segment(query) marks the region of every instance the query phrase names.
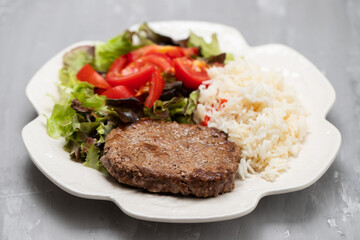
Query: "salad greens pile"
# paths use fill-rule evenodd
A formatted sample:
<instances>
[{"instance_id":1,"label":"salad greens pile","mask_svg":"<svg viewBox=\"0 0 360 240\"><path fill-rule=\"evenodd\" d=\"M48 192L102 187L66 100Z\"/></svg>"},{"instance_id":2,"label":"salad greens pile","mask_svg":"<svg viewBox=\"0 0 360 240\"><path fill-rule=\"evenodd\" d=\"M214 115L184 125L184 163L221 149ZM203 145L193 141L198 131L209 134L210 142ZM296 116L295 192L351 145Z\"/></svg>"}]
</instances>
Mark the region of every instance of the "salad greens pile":
<instances>
[{"instance_id":1,"label":"salad greens pile","mask_svg":"<svg viewBox=\"0 0 360 240\"><path fill-rule=\"evenodd\" d=\"M88 50L87 46L75 50L69 55L65 55L64 60L64 66L60 71L59 75L60 81L59 85L60 97L59 101L55 104L51 115L47 120L47 131L50 136L55 138L64 137L66 142L64 148L70 155L75 160L84 162L84 165L94 168L103 172L106 172L105 168L99 163L99 157L102 150L102 146L105 141L105 137L111 130L119 124L117 113L113 109L106 107L106 97L94 94L94 87L87 83L78 81L75 76L77 69L81 68L84 64L88 62L90 58L85 54Z\"/></svg>"},{"instance_id":2,"label":"salad greens pile","mask_svg":"<svg viewBox=\"0 0 360 240\"><path fill-rule=\"evenodd\" d=\"M186 40L176 41L169 37L156 33L145 23L139 27L137 32L127 31L103 43L97 43L93 46L84 46L76 48L67 53L63 57L63 66L59 73L59 89L60 97L55 104L51 115L47 120L47 133L54 138L64 137L66 142L64 148L74 160L82 162L87 166L105 173L107 172L98 159L102 154L106 135L114 128L120 124L138 121L141 117L148 117L170 121L176 121L180 123L193 123L192 116L197 104L198 92L187 89L179 82L170 77L164 76L166 83L162 94L150 109L143 106L137 98L122 99L118 100L106 98L95 93L93 86L85 82L80 82L76 77L77 72L86 64L90 64L94 69L100 73L106 72L114 61L120 56L143 46L151 44L198 47L203 58L208 61L223 61L231 59L231 55L221 53L216 35L212 34L212 40L209 44L202 38L193 33Z\"/></svg>"}]
</instances>

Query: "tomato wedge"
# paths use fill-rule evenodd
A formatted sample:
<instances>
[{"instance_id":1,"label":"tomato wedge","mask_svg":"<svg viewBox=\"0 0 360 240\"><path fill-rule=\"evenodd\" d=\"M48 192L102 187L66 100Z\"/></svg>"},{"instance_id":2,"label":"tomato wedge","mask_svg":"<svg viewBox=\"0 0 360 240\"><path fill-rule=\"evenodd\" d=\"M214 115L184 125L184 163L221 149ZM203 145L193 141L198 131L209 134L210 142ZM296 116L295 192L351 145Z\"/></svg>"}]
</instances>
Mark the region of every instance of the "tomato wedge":
<instances>
[{"instance_id":1,"label":"tomato wedge","mask_svg":"<svg viewBox=\"0 0 360 240\"><path fill-rule=\"evenodd\" d=\"M171 58L177 58L182 57L184 56L184 52L182 48L181 47L173 46L158 46L158 47L155 52L167 55L168 56Z\"/></svg>"},{"instance_id":2,"label":"tomato wedge","mask_svg":"<svg viewBox=\"0 0 360 240\"><path fill-rule=\"evenodd\" d=\"M118 57L115 61L111 66L108 71L108 75L109 73L114 74L120 74L121 70L125 67L128 62L128 60L126 56L125 55L121 55L123 56Z\"/></svg>"},{"instance_id":3,"label":"tomato wedge","mask_svg":"<svg viewBox=\"0 0 360 240\"><path fill-rule=\"evenodd\" d=\"M196 89L201 85L203 81L205 81L209 79L209 77L206 70L207 69L207 65L205 61L200 60L196 60L184 58L177 58L173 60L174 64L176 78L180 81L182 81L185 87L192 89Z\"/></svg>"},{"instance_id":4,"label":"tomato wedge","mask_svg":"<svg viewBox=\"0 0 360 240\"><path fill-rule=\"evenodd\" d=\"M163 54L154 53L149 55L143 56L136 60L133 64L138 67L141 68L147 65L154 65L154 66L159 68L162 72L169 72L174 71L173 68L171 60L169 57Z\"/></svg>"},{"instance_id":5,"label":"tomato wedge","mask_svg":"<svg viewBox=\"0 0 360 240\"><path fill-rule=\"evenodd\" d=\"M129 87L133 89L137 89L144 85L148 81L150 81L153 71L157 68L161 70L162 72L167 71L174 71L172 64L171 59L165 55L157 53L153 53L139 58L136 61L129 63L128 58L124 55L119 57L112 65L106 75L106 79L110 85L114 86L123 85Z\"/></svg>"},{"instance_id":6,"label":"tomato wedge","mask_svg":"<svg viewBox=\"0 0 360 240\"><path fill-rule=\"evenodd\" d=\"M152 45L148 45L133 51L128 54L128 58L129 62L132 62L140 58L140 57L156 53L161 54L163 54L171 58L176 58L185 56L183 49L181 47L173 46L168 46Z\"/></svg>"},{"instance_id":7,"label":"tomato wedge","mask_svg":"<svg viewBox=\"0 0 360 240\"><path fill-rule=\"evenodd\" d=\"M196 47L192 47L188 48L182 48L182 49L184 53L185 57L191 58L193 56L197 56L199 55L198 50L198 48Z\"/></svg>"},{"instance_id":8,"label":"tomato wedge","mask_svg":"<svg viewBox=\"0 0 360 240\"><path fill-rule=\"evenodd\" d=\"M106 82L104 78L98 73L88 64L86 64L79 70L76 76L78 80L89 83L96 87L103 89L107 89L111 87L108 82Z\"/></svg>"},{"instance_id":9,"label":"tomato wedge","mask_svg":"<svg viewBox=\"0 0 360 240\"><path fill-rule=\"evenodd\" d=\"M127 54L127 58L129 62L133 62L138 59L142 56L146 54L146 53L149 49L154 47L156 45L148 45L132 51Z\"/></svg>"},{"instance_id":10,"label":"tomato wedge","mask_svg":"<svg viewBox=\"0 0 360 240\"><path fill-rule=\"evenodd\" d=\"M108 89L102 93L100 94L106 96L107 98L116 99L120 99L133 97L135 94L135 92L129 88L125 86L120 85Z\"/></svg>"},{"instance_id":11,"label":"tomato wedge","mask_svg":"<svg viewBox=\"0 0 360 240\"><path fill-rule=\"evenodd\" d=\"M139 69L133 69L135 70L125 75L123 74L118 74L114 72L110 72L106 75L106 79L111 86L115 86L122 85L126 86L132 89L138 89L148 81L151 79L152 75L155 70L154 66L149 65Z\"/></svg>"},{"instance_id":12,"label":"tomato wedge","mask_svg":"<svg viewBox=\"0 0 360 240\"><path fill-rule=\"evenodd\" d=\"M164 88L165 84L165 82L159 70L156 70L153 74L151 79L150 84L149 94L146 99L144 105L145 107L150 108L152 107L155 101L159 99L162 92Z\"/></svg>"}]
</instances>

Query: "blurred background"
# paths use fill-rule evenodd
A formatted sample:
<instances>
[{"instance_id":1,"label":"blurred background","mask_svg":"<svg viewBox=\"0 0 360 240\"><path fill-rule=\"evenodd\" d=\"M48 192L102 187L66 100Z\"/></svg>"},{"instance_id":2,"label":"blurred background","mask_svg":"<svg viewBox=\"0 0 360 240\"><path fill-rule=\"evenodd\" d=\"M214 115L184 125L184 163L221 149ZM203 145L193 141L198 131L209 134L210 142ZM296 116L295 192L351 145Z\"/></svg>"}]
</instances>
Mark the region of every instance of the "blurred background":
<instances>
[{"instance_id":1,"label":"blurred background","mask_svg":"<svg viewBox=\"0 0 360 240\"><path fill-rule=\"evenodd\" d=\"M0 239L288 239L360 239L360 234L356 227L360 225L360 165L360 136L360 1L356 0L232 0L211 1L203 0L185 0L181 1L161 0L135 0L127 1L108 0L100 1L94 0L62 1L48 0L0 0L0 130L1 138L0 151L2 155L0 162ZM321 179L307 189L292 193L262 198L254 212L241 218L222 222L198 224L171 224L142 221L127 216L112 202L90 200L78 198L63 191L50 182L32 163L21 139L21 130L24 125L36 117L36 113L26 98L24 92L25 86L38 69L52 56L72 43L83 40L107 40L134 24L146 21L161 21L166 20L197 20L221 23L238 29L251 46L273 43L281 43L289 46L301 53L317 66L333 85L337 94L337 101L327 117L342 133L343 141L338 157Z\"/></svg>"}]
</instances>

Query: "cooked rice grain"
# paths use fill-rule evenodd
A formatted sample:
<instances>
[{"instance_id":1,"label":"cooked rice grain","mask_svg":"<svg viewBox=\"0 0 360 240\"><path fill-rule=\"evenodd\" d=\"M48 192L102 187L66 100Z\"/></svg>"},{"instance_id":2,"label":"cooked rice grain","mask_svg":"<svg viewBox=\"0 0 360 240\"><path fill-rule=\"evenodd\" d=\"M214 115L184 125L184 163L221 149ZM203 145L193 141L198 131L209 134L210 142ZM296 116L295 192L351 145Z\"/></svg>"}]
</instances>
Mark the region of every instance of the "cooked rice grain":
<instances>
[{"instance_id":1,"label":"cooked rice grain","mask_svg":"<svg viewBox=\"0 0 360 240\"><path fill-rule=\"evenodd\" d=\"M210 118L208 127L214 127L228 133L229 139L239 145L243 149L239 166L239 175L243 179L256 171L266 180L272 181L282 172L288 168L288 159L298 154L307 133L305 111L297 97L295 91L284 83L283 76L279 72L264 71L258 66L243 59L237 59L231 62L224 67L213 67L208 70L211 83L206 89L205 85L200 86L199 102L194 118L200 124L207 114ZM221 99L229 100L220 106Z\"/></svg>"}]
</instances>

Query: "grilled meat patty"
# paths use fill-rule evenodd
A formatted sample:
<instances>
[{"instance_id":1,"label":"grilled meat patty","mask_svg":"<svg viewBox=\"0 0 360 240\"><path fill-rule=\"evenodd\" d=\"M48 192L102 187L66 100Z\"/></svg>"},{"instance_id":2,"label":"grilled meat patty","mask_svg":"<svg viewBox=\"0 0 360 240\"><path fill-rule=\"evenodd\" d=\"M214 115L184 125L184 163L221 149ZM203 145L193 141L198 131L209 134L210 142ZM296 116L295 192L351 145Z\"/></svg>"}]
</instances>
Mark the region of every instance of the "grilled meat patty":
<instances>
[{"instance_id":1,"label":"grilled meat patty","mask_svg":"<svg viewBox=\"0 0 360 240\"><path fill-rule=\"evenodd\" d=\"M234 187L234 181L239 159L239 150L237 146L227 140L227 134L216 129L199 125L187 124L179 124L175 122L168 122L146 119L135 123L113 129L106 138L104 153L100 160L111 175L121 183L145 189L151 192L163 192L180 193L184 195L194 195L198 197L213 197L221 193L230 192Z\"/></svg>"}]
</instances>

